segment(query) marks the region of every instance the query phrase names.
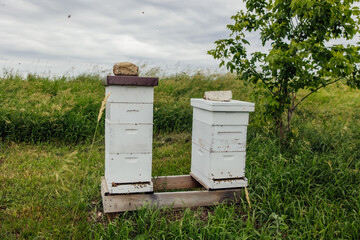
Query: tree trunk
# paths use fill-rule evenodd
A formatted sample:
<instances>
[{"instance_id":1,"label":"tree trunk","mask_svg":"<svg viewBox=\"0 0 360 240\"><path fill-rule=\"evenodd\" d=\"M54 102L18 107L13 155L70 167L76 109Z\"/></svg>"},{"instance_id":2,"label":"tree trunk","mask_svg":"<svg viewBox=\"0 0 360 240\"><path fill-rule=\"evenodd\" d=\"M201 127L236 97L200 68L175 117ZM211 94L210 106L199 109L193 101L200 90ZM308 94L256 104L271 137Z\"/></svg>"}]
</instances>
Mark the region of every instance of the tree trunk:
<instances>
[{"instance_id":1,"label":"tree trunk","mask_svg":"<svg viewBox=\"0 0 360 240\"><path fill-rule=\"evenodd\" d=\"M281 138L279 139L284 139L284 129L283 125L284 127L283 121L281 117L281 116L277 118L276 121L276 125L278 136Z\"/></svg>"},{"instance_id":2,"label":"tree trunk","mask_svg":"<svg viewBox=\"0 0 360 240\"><path fill-rule=\"evenodd\" d=\"M293 91L292 93L291 100L291 105L288 109L287 118L286 135L287 134L291 132L291 122L293 115L295 103L296 95Z\"/></svg>"},{"instance_id":3,"label":"tree trunk","mask_svg":"<svg viewBox=\"0 0 360 240\"><path fill-rule=\"evenodd\" d=\"M284 133L283 124L283 120L280 120L280 124L279 128L280 126L279 132L280 130L279 134L280 132L280 138L283 139L284 139Z\"/></svg>"}]
</instances>

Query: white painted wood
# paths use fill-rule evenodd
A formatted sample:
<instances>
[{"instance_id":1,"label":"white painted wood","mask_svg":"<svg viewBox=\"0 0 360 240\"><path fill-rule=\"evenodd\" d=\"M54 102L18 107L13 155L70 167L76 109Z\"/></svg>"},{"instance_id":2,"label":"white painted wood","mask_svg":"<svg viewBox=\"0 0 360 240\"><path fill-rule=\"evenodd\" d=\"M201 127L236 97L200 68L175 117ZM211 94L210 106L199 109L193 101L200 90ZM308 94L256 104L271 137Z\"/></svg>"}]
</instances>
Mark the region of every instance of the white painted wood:
<instances>
[{"instance_id":1,"label":"white painted wood","mask_svg":"<svg viewBox=\"0 0 360 240\"><path fill-rule=\"evenodd\" d=\"M211 153L203 148L193 143L192 145L191 168L192 173L193 171L193 167L201 171L203 176L210 179L222 179L237 178L241 178L245 176L245 164L246 152L213 152Z\"/></svg>"},{"instance_id":2,"label":"white painted wood","mask_svg":"<svg viewBox=\"0 0 360 240\"><path fill-rule=\"evenodd\" d=\"M121 194L138 193L142 193L153 192L153 184L152 182L146 183L132 183L114 186L112 186L111 182L106 181L106 182L108 189L108 193L111 194Z\"/></svg>"},{"instance_id":3,"label":"white painted wood","mask_svg":"<svg viewBox=\"0 0 360 240\"><path fill-rule=\"evenodd\" d=\"M105 180L110 193L111 194L138 193L149 192L153 192L153 184L151 180L152 154L153 116L153 86L134 86L110 85L105 87L107 96L110 93L106 106L105 135Z\"/></svg>"},{"instance_id":4,"label":"white painted wood","mask_svg":"<svg viewBox=\"0 0 360 240\"><path fill-rule=\"evenodd\" d=\"M141 182L150 182L151 180L152 157L152 153L140 154L119 154L121 153L113 154L105 153L105 174L106 180L110 183L118 183Z\"/></svg>"},{"instance_id":5,"label":"white painted wood","mask_svg":"<svg viewBox=\"0 0 360 240\"><path fill-rule=\"evenodd\" d=\"M211 125L194 119L193 122L192 141L196 144L210 152L227 152L246 151L246 140L247 126L237 125Z\"/></svg>"},{"instance_id":6,"label":"white painted wood","mask_svg":"<svg viewBox=\"0 0 360 240\"><path fill-rule=\"evenodd\" d=\"M194 107L193 112L192 149L191 170L191 175L204 185L207 189L216 189L240 187L248 186L245 177L246 141L247 128L249 116L249 112L254 111L254 104L246 102L233 100L229 102L211 101L200 99L191 99L191 105Z\"/></svg>"},{"instance_id":7,"label":"white painted wood","mask_svg":"<svg viewBox=\"0 0 360 240\"><path fill-rule=\"evenodd\" d=\"M152 153L152 136L153 128L152 124L119 124L111 123L107 120L105 120L105 151L111 154L121 153L123 154L130 153Z\"/></svg>"},{"instance_id":8,"label":"white painted wood","mask_svg":"<svg viewBox=\"0 0 360 240\"><path fill-rule=\"evenodd\" d=\"M193 119L196 120L206 123L210 125L248 125L249 113L247 112L224 112L226 111L220 112L214 112L194 107L193 112Z\"/></svg>"},{"instance_id":9,"label":"white painted wood","mask_svg":"<svg viewBox=\"0 0 360 240\"><path fill-rule=\"evenodd\" d=\"M235 100L232 100L229 102L212 101L198 98L198 99L193 98L195 99L191 99L191 106L202 109L215 112L219 111L234 112L253 112L255 109L255 104L253 103Z\"/></svg>"},{"instance_id":10,"label":"white painted wood","mask_svg":"<svg viewBox=\"0 0 360 240\"><path fill-rule=\"evenodd\" d=\"M248 186L248 182L247 178L241 179L226 179L218 181L213 180L205 177L203 174L203 172L195 168L192 168L191 173L190 175L193 177L207 189L209 190L214 189L212 190L221 189L241 188Z\"/></svg>"},{"instance_id":11,"label":"white painted wood","mask_svg":"<svg viewBox=\"0 0 360 240\"><path fill-rule=\"evenodd\" d=\"M106 105L106 119L111 123L140 123L153 124L153 104L149 103L144 104L140 103L139 104L129 103L122 103L108 102Z\"/></svg>"},{"instance_id":12,"label":"white painted wood","mask_svg":"<svg viewBox=\"0 0 360 240\"><path fill-rule=\"evenodd\" d=\"M153 86L130 86L112 85L108 85L110 86L106 86L106 95L111 92L111 94L109 97L107 102L112 102L133 103L153 103L153 93L154 91Z\"/></svg>"}]
</instances>

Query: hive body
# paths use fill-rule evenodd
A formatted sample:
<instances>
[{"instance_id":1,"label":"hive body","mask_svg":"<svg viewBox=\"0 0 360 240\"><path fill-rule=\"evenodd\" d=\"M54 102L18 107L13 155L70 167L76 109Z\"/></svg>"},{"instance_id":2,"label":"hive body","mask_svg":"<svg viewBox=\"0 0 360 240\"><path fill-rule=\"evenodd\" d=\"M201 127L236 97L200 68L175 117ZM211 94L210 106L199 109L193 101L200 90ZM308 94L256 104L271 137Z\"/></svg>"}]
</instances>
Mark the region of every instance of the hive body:
<instances>
[{"instance_id":1,"label":"hive body","mask_svg":"<svg viewBox=\"0 0 360 240\"><path fill-rule=\"evenodd\" d=\"M129 85L132 82L120 81L120 83L105 86L106 95L110 94L106 106L105 135L105 178L110 194L117 194L143 192L153 192L153 185L151 180L152 156L153 118L153 86ZM135 79L142 79L138 77L132 77Z\"/></svg>"},{"instance_id":2,"label":"hive body","mask_svg":"<svg viewBox=\"0 0 360 240\"><path fill-rule=\"evenodd\" d=\"M237 188L247 186L247 180L245 176L246 142L247 129L249 113L254 111L254 104L246 102L233 100L226 102L211 101L202 99L191 99L191 104L193 108L192 152L191 175L209 189Z\"/></svg>"}]
</instances>

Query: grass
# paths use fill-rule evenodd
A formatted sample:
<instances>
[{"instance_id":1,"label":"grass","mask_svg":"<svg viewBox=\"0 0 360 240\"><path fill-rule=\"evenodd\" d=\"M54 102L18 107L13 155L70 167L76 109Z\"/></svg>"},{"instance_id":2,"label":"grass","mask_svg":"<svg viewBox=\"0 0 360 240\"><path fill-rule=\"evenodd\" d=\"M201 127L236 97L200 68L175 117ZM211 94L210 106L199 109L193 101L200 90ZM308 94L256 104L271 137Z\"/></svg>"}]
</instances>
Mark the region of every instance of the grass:
<instances>
[{"instance_id":1,"label":"grass","mask_svg":"<svg viewBox=\"0 0 360 240\"><path fill-rule=\"evenodd\" d=\"M25 78L15 75L7 75L0 80L0 100L2 104L0 108L0 137L4 140L30 142L59 141L65 143L76 143L89 141L96 128L98 112L104 97L104 89L99 76L82 75L71 79L61 78L50 79L32 75ZM238 84L233 75L214 75L206 76L198 73L192 76L181 74L174 77L168 77L160 80L159 86L155 87L154 118L154 131L159 132L175 132L190 131L192 124L192 110L190 106L190 98L197 97L202 97L204 90L223 90L234 89L234 98L248 99L248 87L237 88ZM99 128L99 134L104 135L104 128ZM104 118L99 125L104 126Z\"/></svg>"},{"instance_id":2,"label":"grass","mask_svg":"<svg viewBox=\"0 0 360 240\"><path fill-rule=\"evenodd\" d=\"M96 123L97 111L101 105L101 101L103 97L103 88L98 76L89 76L83 75L73 79L58 78L50 81L49 79L30 75L25 79L16 75L10 75L0 80L0 100L2 104L0 107L0 137L4 140L35 142L53 141L54 140L66 142L78 142L86 140L94 133Z\"/></svg>"},{"instance_id":3,"label":"grass","mask_svg":"<svg viewBox=\"0 0 360 240\"><path fill-rule=\"evenodd\" d=\"M103 215L100 193L100 177L104 175L104 138L101 120L90 157L89 153L99 110L104 94L103 89L96 76L81 76L70 81L63 79L52 81L32 76L24 80L13 76L0 81L1 98L4 103L0 108L0 128L2 140L0 144L0 239L32 239L36 238L55 239L173 239L360 239L360 112L360 91L350 89L342 84L325 89L309 98L300 108L294 119L294 129L297 135L288 147L282 147L278 140L266 131L266 126L261 127L249 126L248 136L246 176L249 180L248 192L251 203L251 209L244 194L241 203L181 210L143 208L136 212L129 212L108 217ZM155 131L153 149L153 176L187 174L190 170L191 144L191 109L189 101L190 97L201 97L204 90L235 90L234 99L249 100L251 88L240 85L231 75L209 76L197 74L193 76L181 75L161 79L155 93ZM53 123L58 124L62 122L61 128L51 127ZM69 116L71 111L73 118L64 118L62 114Z\"/></svg>"}]
</instances>

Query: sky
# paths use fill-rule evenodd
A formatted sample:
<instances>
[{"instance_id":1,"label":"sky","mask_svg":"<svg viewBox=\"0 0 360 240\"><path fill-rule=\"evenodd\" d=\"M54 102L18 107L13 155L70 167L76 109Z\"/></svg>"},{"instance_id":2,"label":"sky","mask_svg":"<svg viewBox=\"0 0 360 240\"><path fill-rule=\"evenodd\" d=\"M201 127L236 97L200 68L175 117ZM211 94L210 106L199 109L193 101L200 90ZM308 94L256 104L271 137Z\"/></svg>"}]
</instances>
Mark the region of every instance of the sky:
<instances>
[{"instance_id":1,"label":"sky","mask_svg":"<svg viewBox=\"0 0 360 240\"><path fill-rule=\"evenodd\" d=\"M232 23L231 16L246 8L242 0L183 0L179 1L169 0L0 0L0 73L15 72L23 74L34 73L42 75L76 75L84 73L108 74L112 72L112 67L115 63L128 61L140 66L140 72L145 73L153 68L160 67L161 74L183 72L194 72L202 70L218 71L219 61L206 53L215 47L214 41L229 37L230 32L225 26ZM267 51L261 44L256 33L250 33L246 38L252 43L248 53L260 49ZM360 6L360 2L355 5Z\"/></svg>"},{"instance_id":2,"label":"sky","mask_svg":"<svg viewBox=\"0 0 360 240\"><path fill-rule=\"evenodd\" d=\"M230 17L240 10L244 8L242 0L208 0L204 1L184 0L179 1L169 0L37 0L0 0L0 27L1 31L0 46L0 67L3 72L34 73L56 75L74 75L87 72L102 73L110 73L114 63L128 61L135 63L146 71L154 67L160 67L164 71L176 71L208 69L217 70L219 62L206 53L215 46L213 41L228 37L230 32L226 29L226 25L232 23Z\"/></svg>"}]
</instances>

